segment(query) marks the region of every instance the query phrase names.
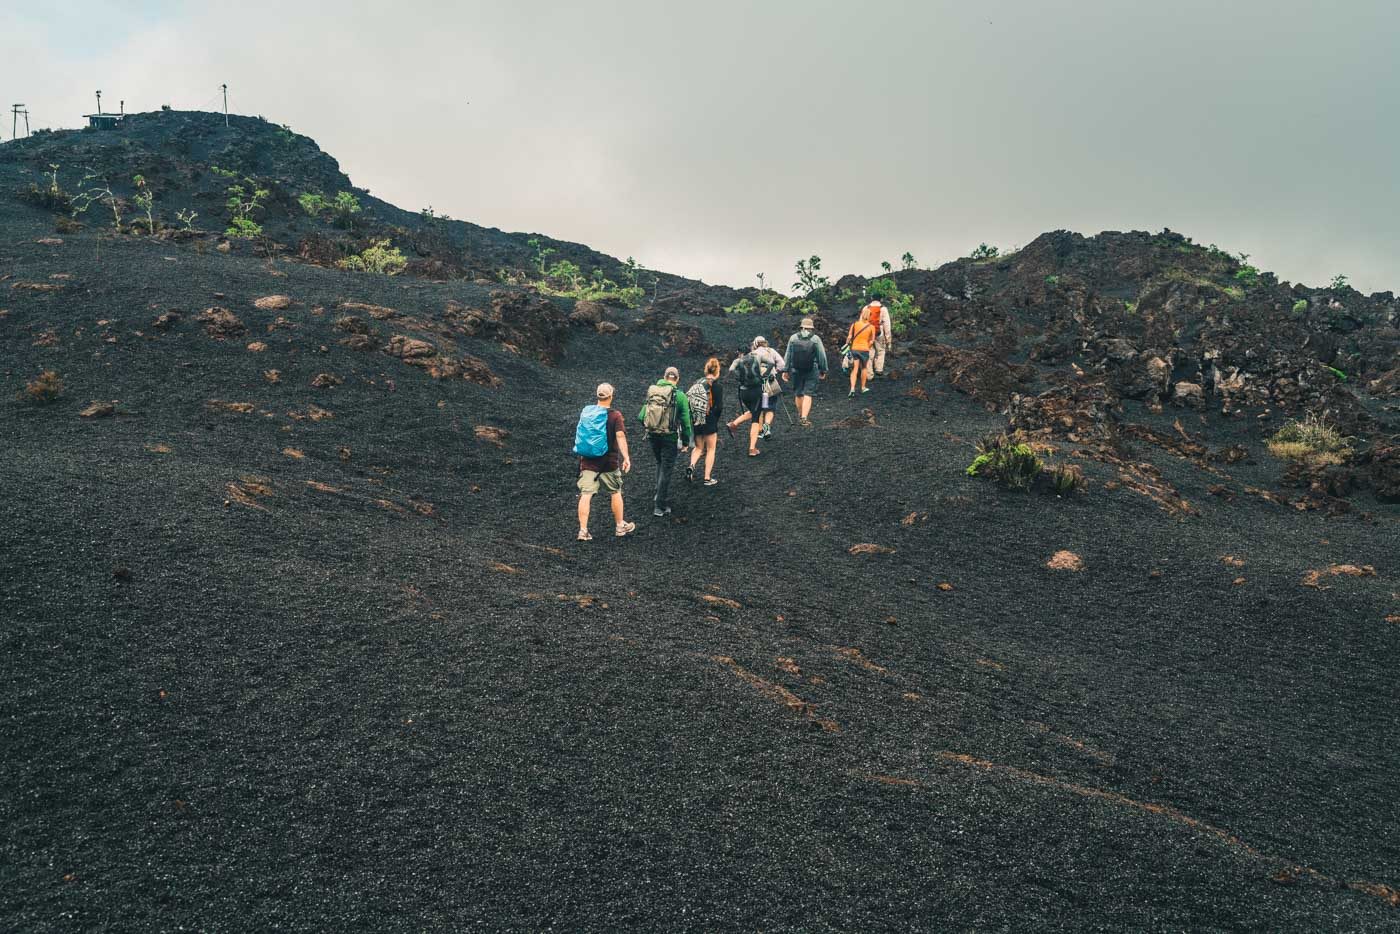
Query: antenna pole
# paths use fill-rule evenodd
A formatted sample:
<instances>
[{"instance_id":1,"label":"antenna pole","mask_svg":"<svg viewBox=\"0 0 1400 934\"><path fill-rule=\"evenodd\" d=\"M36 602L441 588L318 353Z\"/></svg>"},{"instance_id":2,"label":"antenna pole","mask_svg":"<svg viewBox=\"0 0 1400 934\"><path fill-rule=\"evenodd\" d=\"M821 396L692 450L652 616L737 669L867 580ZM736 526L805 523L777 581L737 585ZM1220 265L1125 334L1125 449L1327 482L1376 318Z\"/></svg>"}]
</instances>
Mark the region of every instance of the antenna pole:
<instances>
[{"instance_id":1,"label":"antenna pole","mask_svg":"<svg viewBox=\"0 0 1400 934\"><path fill-rule=\"evenodd\" d=\"M227 95L227 84L225 83L220 86L223 94L223 104L225 116L225 124L227 128L229 125Z\"/></svg>"},{"instance_id":2,"label":"antenna pole","mask_svg":"<svg viewBox=\"0 0 1400 934\"><path fill-rule=\"evenodd\" d=\"M103 93L99 90L96 91L97 107L97 111L98 115L102 115L101 95Z\"/></svg>"}]
</instances>

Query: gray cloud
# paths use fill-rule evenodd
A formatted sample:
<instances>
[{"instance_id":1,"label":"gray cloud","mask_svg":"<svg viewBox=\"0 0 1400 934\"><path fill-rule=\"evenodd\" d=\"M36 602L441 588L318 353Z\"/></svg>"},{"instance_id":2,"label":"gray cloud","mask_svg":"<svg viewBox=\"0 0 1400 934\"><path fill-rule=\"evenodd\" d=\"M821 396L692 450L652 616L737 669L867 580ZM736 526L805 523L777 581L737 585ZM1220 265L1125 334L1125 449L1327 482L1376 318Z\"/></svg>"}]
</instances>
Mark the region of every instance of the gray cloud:
<instances>
[{"instance_id":1,"label":"gray cloud","mask_svg":"<svg viewBox=\"0 0 1400 934\"><path fill-rule=\"evenodd\" d=\"M981 240L1010 247L1049 229L1171 229L1239 251L1286 278L1321 284L1340 271L1367 290L1400 287L1394 102L1400 95L1400 7L1363 0L1327 5L1293 0L1189 1L1152 5L1101 0L1065 2L672 2L331 4L253 1L231 10L182 5L77 3L64 21L90 24L80 35L31 12L0 40L0 83L45 121L74 126L98 86L135 109L208 106L228 80L234 109L290 124L333 153L356 182L409 209L427 205L486 225L544 232L705 280L748 285L758 270L785 284L795 258L819 252L832 272L869 271L909 249L926 264L964 254Z\"/></svg>"}]
</instances>

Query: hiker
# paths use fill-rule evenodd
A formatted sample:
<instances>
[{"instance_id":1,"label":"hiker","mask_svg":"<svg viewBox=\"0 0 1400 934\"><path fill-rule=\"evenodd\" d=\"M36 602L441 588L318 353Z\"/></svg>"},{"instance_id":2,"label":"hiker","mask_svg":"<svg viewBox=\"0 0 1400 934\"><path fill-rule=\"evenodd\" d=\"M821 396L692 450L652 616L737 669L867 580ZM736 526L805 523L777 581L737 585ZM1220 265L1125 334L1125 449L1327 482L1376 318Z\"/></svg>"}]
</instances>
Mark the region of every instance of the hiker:
<instances>
[{"instance_id":1,"label":"hiker","mask_svg":"<svg viewBox=\"0 0 1400 934\"><path fill-rule=\"evenodd\" d=\"M726 428L732 438L736 429L746 421L750 422L748 456L755 457L761 454L758 445L759 438L767 436L763 432L765 414L771 422L771 410L765 407L770 400L765 388L769 381L774 368L783 365L783 359L768 347L766 338L760 335L753 339L748 352L741 352L730 365L730 372L737 374L740 386L739 399L744 411L732 421L726 423Z\"/></svg>"},{"instance_id":2,"label":"hiker","mask_svg":"<svg viewBox=\"0 0 1400 934\"><path fill-rule=\"evenodd\" d=\"M843 354L843 367L850 370L850 388L848 399L855 396L858 381L862 395L869 391L866 384L869 377L871 352L878 329L881 307L877 301L864 307L856 321L849 327Z\"/></svg>"},{"instance_id":3,"label":"hiker","mask_svg":"<svg viewBox=\"0 0 1400 934\"><path fill-rule=\"evenodd\" d=\"M811 428L810 414L813 392L818 381L827 378L828 360L822 340L815 332L813 318L802 318L798 332L790 337L786 345L784 381L791 379L800 426Z\"/></svg>"},{"instance_id":4,"label":"hiker","mask_svg":"<svg viewBox=\"0 0 1400 934\"><path fill-rule=\"evenodd\" d=\"M891 321L889 310L877 299L872 299L864 311L875 326L875 336L871 351L870 368L874 377L883 377L887 352L892 344Z\"/></svg>"},{"instance_id":5,"label":"hiker","mask_svg":"<svg viewBox=\"0 0 1400 934\"><path fill-rule=\"evenodd\" d=\"M723 394L721 380L721 364L719 359L712 357L705 364L702 378L695 383L687 392L694 428L695 442L686 471L687 480L694 481L696 464L704 457L703 482L705 486L717 485L719 481L713 477L713 464L717 450L718 432L723 406Z\"/></svg>"},{"instance_id":6,"label":"hiker","mask_svg":"<svg viewBox=\"0 0 1400 934\"><path fill-rule=\"evenodd\" d=\"M604 382L596 388L597 404L584 407L578 420L574 452L580 456L577 486L579 493L578 516L579 524L578 541L592 541L588 528L592 496L603 487L611 494L611 509L615 522L615 535L622 538L636 530L636 525L624 519L623 474L630 472L631 464L623 416L612 406L614 390L611 384Z\"/></svg>"},{"instance_id":7,"label":"hiker","mask_svg":"<svg viewBox=\"0 0 1400 934\"><path fill-rule=\"evenodd\" d=\"M688 451L693 439L693 428L688 397L678 389L680 374L676 367L668 367L662 378L649 387L639 417L645 427L657 465L657 477L653 516L662 517L671 514L670 495L670 483L678 453Z\"/></svg>"},{"instance_id":8,"label":"hiker","mask_svg":"<svg viewBox=\"0 0 1400 934\"><path fill-rule=\"evenodd\" d=\"M769 345L766 337L760 335L754 338L753 352L758 358L764 368L763 372L765 377L762 388L761 404L763 427L760 433L760 438L765 439L771 436L771 430L776 411L782 403L781 397L783 390L779 375L786 376L785 369L786 365L783 356Z\"/></svg>"}]
</instances>

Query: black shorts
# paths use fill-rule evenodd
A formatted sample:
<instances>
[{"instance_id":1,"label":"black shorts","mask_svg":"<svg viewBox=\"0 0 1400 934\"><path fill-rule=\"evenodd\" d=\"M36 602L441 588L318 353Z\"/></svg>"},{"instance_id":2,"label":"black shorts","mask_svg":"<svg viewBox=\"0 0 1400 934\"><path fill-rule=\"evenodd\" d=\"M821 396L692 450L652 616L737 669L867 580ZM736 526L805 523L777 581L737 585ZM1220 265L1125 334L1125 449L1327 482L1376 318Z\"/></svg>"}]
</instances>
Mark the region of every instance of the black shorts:
<instances>
[{"instance_id":1,"label":"black shorts","mask_svg":"<svg viewBox=\"0 0 1400 934\"><path fill-rule=\"evenodd\" d=\"M818 368L814 366L810 370L803 372L793 372L792 377L793 392L795 396L809 396L813 395L819 381L820 374Z\"/></svg>"},{"instance_id":2,"label":"black shorts","mask_svg":"<svg viewBox=\"0 0 1400 934\"><path fill-rule=\"evenodd\" d=\"M740 404L754 419L758 418L762 410L762 403L763 391L761 385L756 387L742 388L739 395Z\"/></svg>"}]
</instances>

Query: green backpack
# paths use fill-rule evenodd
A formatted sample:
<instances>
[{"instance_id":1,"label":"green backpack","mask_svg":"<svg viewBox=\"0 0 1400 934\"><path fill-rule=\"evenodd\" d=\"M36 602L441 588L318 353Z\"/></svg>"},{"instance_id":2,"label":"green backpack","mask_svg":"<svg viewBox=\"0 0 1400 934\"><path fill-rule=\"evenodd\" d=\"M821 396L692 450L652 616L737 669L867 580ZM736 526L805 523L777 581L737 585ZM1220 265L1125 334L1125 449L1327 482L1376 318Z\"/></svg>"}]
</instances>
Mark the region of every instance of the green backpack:
<instances>
[{"instance_id":1,"label":"green backpack","mask_svg":"<svg viewBox=\"0 0 1400 934\"><path fill-rule=\"evenodd\" d=\"M642 424L649 435L661 435L674 434L676 430L677 417L675 393L676 386L668 384L655 384L648 388Z\"/></svg>"}]
</instances>

